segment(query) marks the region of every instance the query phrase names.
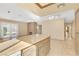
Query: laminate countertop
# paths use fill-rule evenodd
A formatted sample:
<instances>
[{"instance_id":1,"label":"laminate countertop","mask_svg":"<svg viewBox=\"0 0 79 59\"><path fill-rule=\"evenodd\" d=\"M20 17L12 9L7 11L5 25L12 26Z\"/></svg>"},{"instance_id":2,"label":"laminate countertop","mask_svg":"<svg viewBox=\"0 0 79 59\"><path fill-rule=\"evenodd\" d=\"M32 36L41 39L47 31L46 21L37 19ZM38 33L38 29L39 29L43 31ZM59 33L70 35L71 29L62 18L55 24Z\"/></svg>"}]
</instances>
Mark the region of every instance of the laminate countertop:
<instances>
[{"instance_id":1,"label":"laminate countertop","mask_svg":"<svg viewBox=\"0 0 79 59\"><path fill-rule=\"evenodd\" d=\"M38 42L43 40L49 37L49 35L41 34L35 34L33 35L23 36L18 38L19 40L32 44L38 43Z\"/></svg>"},{"instance_id":2,"label":"laminate countertop","mask_svg":"<svg viewBox=\"0 0 79 59\"><path fill-rule=\"evenodd\" d=\"M2 40L2 42L0 42L0 52L16 44L20 42L20 40L15 39L13 40L6 40L8 41Z\"/></svg>"},{"instance_id":3,"label":"laminate countertop","mask_svg":"<svg viewBox=\"0 0 79 59\"><path fill-rule=\"evenodd\" d=\"M31 35L19 37L19 38L6 41L2 43L0 43L0 56L8 56L12 54L22 50L23 49L28 47L34 44L39 42L40 41L41 41L49 37L48 35L38 34L34 35Z\"/></svg>"},{"instance_id":4,"label":"laminate countertop","mask_svg":"<svg viewBox=\"0 0 79 59\"><path fill-rule=\"evenodd\" d=\"M15 45L12 46L7 49L3 50L5 51L0 52L0 56L8 56L13 54L19 51L20 51L25 48L31 46L31 44L21 41L20 41L16 39L15 42L18 41ZM8 45L12 43L13 42L9 42L9 44L6 42ZM5 46L6 46L6 45L5 44ZM3 45L3 47L4 47L4 46Z\"/></svg>"}]
</instances>

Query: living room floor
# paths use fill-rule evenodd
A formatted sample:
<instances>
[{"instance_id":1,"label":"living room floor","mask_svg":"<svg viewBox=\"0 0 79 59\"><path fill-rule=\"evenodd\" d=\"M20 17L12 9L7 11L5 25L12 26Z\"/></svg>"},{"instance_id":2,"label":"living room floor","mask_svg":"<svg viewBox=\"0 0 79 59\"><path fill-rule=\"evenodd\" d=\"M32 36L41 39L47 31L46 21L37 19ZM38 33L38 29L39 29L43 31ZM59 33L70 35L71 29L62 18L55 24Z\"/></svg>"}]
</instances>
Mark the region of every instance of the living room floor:
<instances>
[{"instance_id":1,"label":"living room floor","mask_svg":"<svg viewBox=\"0 0 79 59\"><path fill-rule=\"evenodd\" d=\"M50 42L51 48L47 56L75 56L76 55L75 44L75 40L73 39L60 40L51 39Z\"/></svg>"}]
</instances>

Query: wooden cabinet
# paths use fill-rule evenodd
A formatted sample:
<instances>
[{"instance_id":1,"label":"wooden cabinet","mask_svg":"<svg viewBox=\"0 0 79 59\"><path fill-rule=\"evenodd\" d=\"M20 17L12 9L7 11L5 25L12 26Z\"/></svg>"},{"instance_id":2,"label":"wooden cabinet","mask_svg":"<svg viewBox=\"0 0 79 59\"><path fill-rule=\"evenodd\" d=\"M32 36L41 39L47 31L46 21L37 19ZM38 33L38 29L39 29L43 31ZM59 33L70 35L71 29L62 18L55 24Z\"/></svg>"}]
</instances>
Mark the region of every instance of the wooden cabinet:
<instances>
[{"instance_id":1,"label":"wooden cabinet","mask_svg":"<svg viewBox=\"0 0 79 59\"><path fill-rule=\"evenodd\" d=\"M31 46L22 50L22 55L25 56L46 56L48 53L50 49L50 39L49 35L40 34L36 35L30 35L22 37L21 37L18 39L28 43L33 44ZM33 47L34 45L35 47L36 48Z\"/></svg>"},{"instance_id":2,"label":"wooden cabinet","mask_svg":"<svg viewBox=\"0 0 79 59\"><path fill-rule=\"evenodd\" d=\"M47 55L48 51L49 53L49 48L48 44L45 43L46 45L38 47L38 51L39 51L38 55L41 56Z\"/></svg>"},{"instance_id":3,"label":"wooden cabinet","mask_svg":"<svg viewBox=\"0 0 79 59\"><path fill-rule=\"evenodd\" d=\"M36 43L29 47L22 50L22 56L46 56L48 53L50 49L50 42L49 38L50 37L46 38L43 40Z\"/></svg>"},{"instance_id":4,"label":"wooden cabinet","mask_svg":"<svg viewBox=\"0 0 79 59\"><path fill-rule=\"evenodd\" d=\"M36 56L36 46L32 45L34 46L31 46L22 50L22 56Z\"/></svg>"},{"instance_id":5,"label":"wooden cabinet","mask_svg":"<svg viewBox=\"0 0 79 59\"><path fill-rule=\"evenodd\" d=\"M39 42L40 43L35 44L37 48L37 56L46 56L48 53L50 49L50 42L49 38L46 38L46 39Z\"/></svg>"}]
</instances>

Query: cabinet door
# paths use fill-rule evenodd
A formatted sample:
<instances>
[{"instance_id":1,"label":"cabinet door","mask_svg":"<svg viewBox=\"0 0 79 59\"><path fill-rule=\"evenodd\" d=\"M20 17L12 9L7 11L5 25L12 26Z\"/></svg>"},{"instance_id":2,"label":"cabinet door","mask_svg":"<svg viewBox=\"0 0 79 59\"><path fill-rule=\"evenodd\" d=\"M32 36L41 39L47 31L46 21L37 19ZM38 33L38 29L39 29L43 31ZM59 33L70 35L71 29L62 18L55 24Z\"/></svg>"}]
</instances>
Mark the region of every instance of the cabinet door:
<instances>
[{"instance_id":1,"label":"cabinet door","mask_svg":"<svg viewBox=\"0 0 79 59\"><path fill-rule=\"evenodd\" d=\"M39 56L46 56L48 54L50 47L49 48L48 44L47 44L43 46L40 46L38 50L39 52Z\"/></svg>"},{"instance_id":2,"label":"cabinet door","mask_svg":"<svg viewBox=\"0 0 79 59\"><path fill-rule=\"evenodd\" d=\"M49 37L45 39L44 40L39 42L36 44L35 44L37 47L37 55L39 56L43 56L47 55L50 49L50 37Z\"/></svg>"},{"instance_id":3,"label":"cabinet door","mask_svg":"<svg viewBox=\"0 0 79 59\"><path fill-rule=\"evenodd\" d=\"M9 56L21 56L21 51L19 51L15 53Z\"/></svg>"},{"instance_id":4,"label":"cabinet door","mask_svg":"<svg viewBox=\"0 0 79 59\"><path fill-rule=\"evenodd\" d=\"M36 56L36 46L32 46L27 48L23 50L22 51L22 56Z\"/></svg>"}]
</instances>

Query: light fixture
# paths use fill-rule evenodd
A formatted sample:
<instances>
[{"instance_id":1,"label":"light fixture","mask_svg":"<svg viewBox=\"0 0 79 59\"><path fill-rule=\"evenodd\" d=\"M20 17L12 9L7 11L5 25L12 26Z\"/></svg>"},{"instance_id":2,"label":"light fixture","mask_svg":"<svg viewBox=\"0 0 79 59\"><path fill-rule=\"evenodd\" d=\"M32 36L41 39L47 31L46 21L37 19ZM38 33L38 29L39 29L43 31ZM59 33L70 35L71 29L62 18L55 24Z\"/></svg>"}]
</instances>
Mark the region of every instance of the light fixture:
<instances>
[{"instance_id":1,"label":"light fixture","mask_svg":"<svg viewBox=\"0 0 79 59\"><path fill-rule=\"evenodd\" d=\"M57 8L60 8L65 6L65 3L59 3L61 4L57 5Z\"/></svg>"},{"instance_id":2,"label":"light fixture","mask_svg":"<svg viewBox=\"0 0 79 59\"><path fill-rule=\"evenodd\" d=\"M54 16L50 16L49 19L49 20L54 19Z\"/></svg>"}]
</instances>

